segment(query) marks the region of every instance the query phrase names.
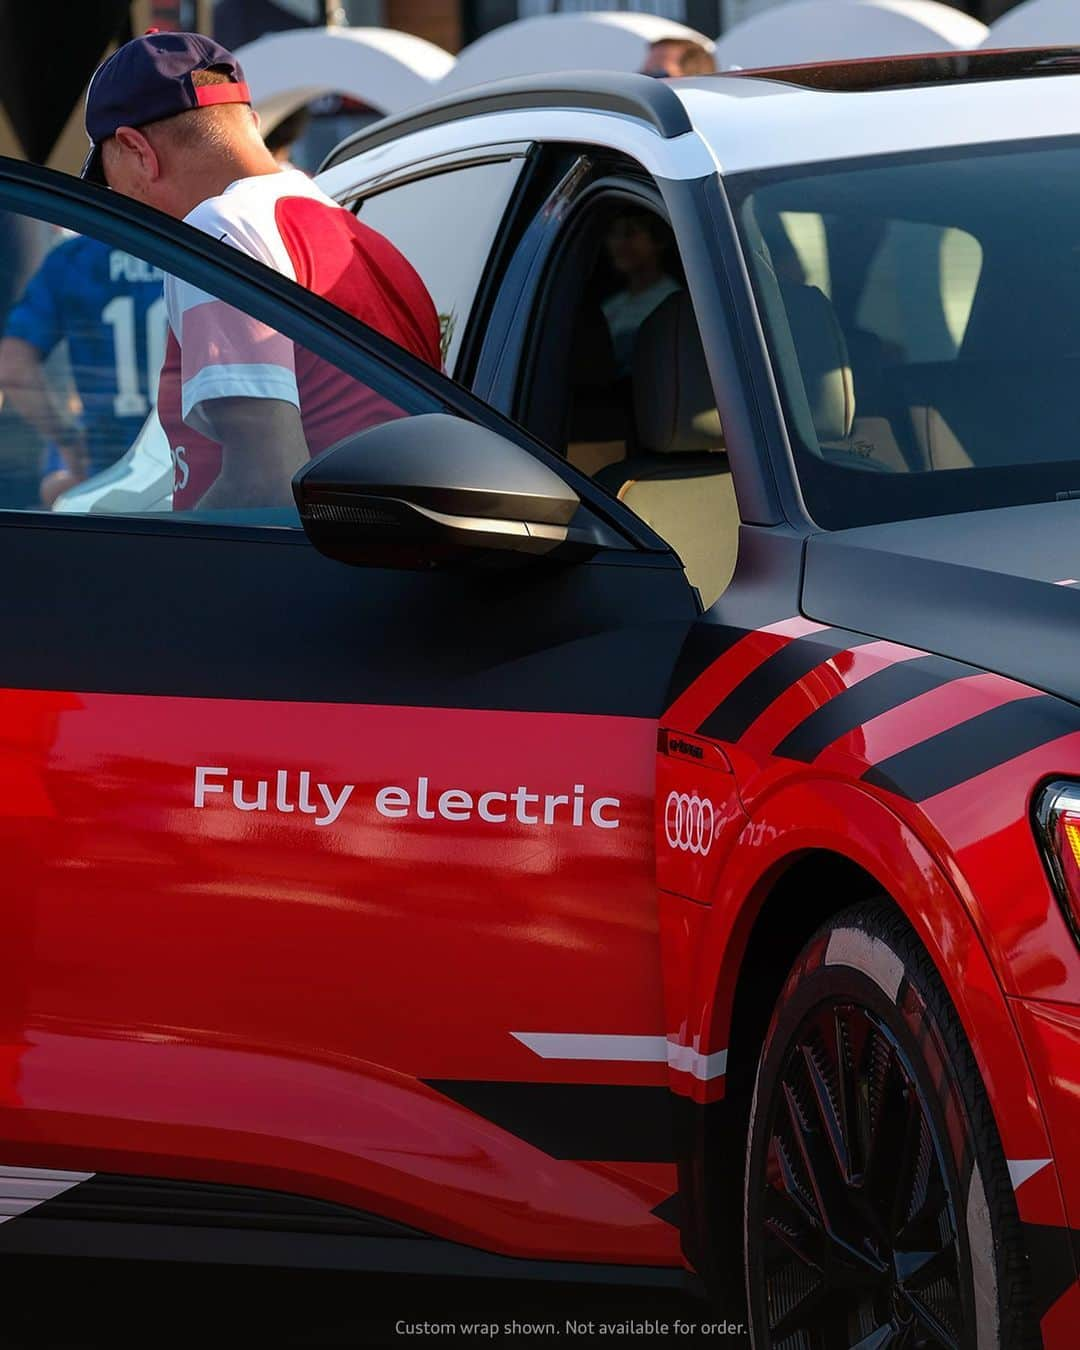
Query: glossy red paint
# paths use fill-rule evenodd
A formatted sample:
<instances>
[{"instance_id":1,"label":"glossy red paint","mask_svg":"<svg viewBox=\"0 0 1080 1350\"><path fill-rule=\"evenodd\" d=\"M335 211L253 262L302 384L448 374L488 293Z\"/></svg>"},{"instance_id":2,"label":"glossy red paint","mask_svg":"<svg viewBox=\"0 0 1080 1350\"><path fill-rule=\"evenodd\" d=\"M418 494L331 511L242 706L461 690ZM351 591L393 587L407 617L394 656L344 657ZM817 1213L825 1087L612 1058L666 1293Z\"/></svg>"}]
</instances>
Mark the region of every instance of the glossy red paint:
<instances>
[{"instance_id":1,"label":"glossy red paint","mask_svg":"<svg viewBox=\"0 0 1080 1350\"><path fill-rule=\"evenodd\" d=\"M1061 1180L1069 1223L1080 1230L1080 1160L1075 1145L1080 1129L1080 1099L1077 1092L1077 1065L1080 1060L1080 1009L1066 1005L1013 1000L1014 1010L1033 1069L1039 1080L1051 1146ZM1026 1217L1035 1222L1049 1222L1041 1205L1037 1211L1031 1207L1036 1195L1025 1197L1025 1192L1034 1188L1034 1178L1019 1189L1018 1196L1030 1200Z\"/></svg>"},{"instance_id":2,"label":"glossy red paint","mask_svg":"<svg viewBox=\"0 0 1080 1350\"><path fill-rule=\"evenodd\" d=\"M944 870L898 815L864 789L843 781L813 781L806 776L773 792L753 808L742 846L734 850L712 905L709 923L703 935L700 983L691 999L697 1010L689 1029L711 1045L726 1045L731 1007L743 953L767 890L763 883L776 876L787 860L805 850L826 850L846 857L877 878L883 890L900 904L941 972L964 1025L995 1109L1008 1157L1046 1157L1047 1140L1036 1089L1006 1001L979 936Z\"/></svg>"},{"instance_id":3,"label":"glossy red paint","mask_svg":"<svg viewBox=\"0 0 1080 1350\"><path fill-rule=\"evenodd\" d=\"M708 904L745 819L730 762L716 745L698 736L662 734L657 763L655 840L657 880L660 888Z\"/></svg>"},{"instance_id":4,"label":"glossy red paint","mask_svg":"<svg viewBox=\"0 0 1080 1350\"><path fill-rule=\"evenodd\" d=\"M814 761L814 767L823 772L859 777L867 768L945 731L978 714L1014 701L1030 697L1036 692L1021 684L996 674L982 673L969 676L941 686L867 721L826 748Z\"/></svg>"},{"instance_id":5,"label":"glossy red paint","mask_svg":"<svg viewBox=\"0 0 1080 1350\"><path fill-rule=\"evenodd\" d=\"M1080 776L1080 736L1072 734L1013 759L918 804L876 788L952 882L989 950L1007 993L1080 1002L1080 956L1049 887L1030 825L1030 802L1037 785L1049 775ZM724 747L735 772L739 793L759 835L770 827L756 809L783 783L802 781L857 780L876 764L988 710L1035 697L1038 691L995 674L976 674L944 684L875 717L827 746L811 765L784 760L771 752L803 717L876 671L920 654L894 644L875 641L827 659L774 700L734 745ZM766 641L774 651L803 634L795 619L790 636L777 636L776 630L742 639L697 680L662 722L673 731L688 732L710 698L742 679L748 654Z\"/></svg>"},{"instance_id":6,"label":"glossy red paint","mask_svg":"<svg viewBox=\"0 0 1080 1350\"><path fill-rule=\"evenodd\" d=\"M1076 1344L1077 1326L1080 1321L1080 1284L1073 1283L1058 1301L1054 1304L1043 1318L1040 1327L1042 1336L1043 1350L1073 1350Z\"/></svg>"},{"instance_id":7,"label":"glossy red paint","mask_svg":"<svg viewBox=\"0 0 1080 1350\"><path fill-rule=\"evenodd\" d=\"M923 651L881 640L843 652L823 662L807 676L795 683L763 712L739 739L739 749L752 756L768 755L780 744L784 737L809 715L838 694L887 668L925 655Z\"/></svg>"},{"instance_id":8,"label":"glossy red paint","mask_svg":"<svg viewBox=\"0 0 1080 1350\"><path fill-rule=\"evenodd\" d=\"M6 691L0 703L0 831L9 903L0 955L0 1130L6 1163L198 1178L292 1190L347 1203L446 1237L513 1255L658 1264L678 1263L678 1231L649 1213L663 1187L629 1170L556 1159L425 1086L421 1079L664 1085L665 1064L542 1058L512 1032L664 1036L652 845L656 723L634 719ZM488 820L477 818L481 794L524 790L529 798L487 801ZM203 806L195 805L195 766L221 771L203 775ZM544 824L544 797L561 798Z\"/></svg>"},{"instance_id":9,"label":"glossy red paint","mask_svg":"<svg viewBox=\"0 0 1080 1350\"><path fill-rule=\"evenodd\" d=\"M701 967L710 959L705 939L709 923L709 908L679 895L662 892L659 897L661 949L664 974L668 1040L672 1043L691 1047L696 1054L691 1062L669 1063L670 1084L674 1094L699 1104L715 1102L724 1097L726 1061L716 1058L726 1053L727 1045L722 1033L718 1038L701 1017L695 1000L700 989L717 977L714 969Z\"/></svg>"},{"instance_id":10,"label":"glossy red paint","mask_svg":"<svg viewBox=\"0 0 1080 1350\"><path fill-rule=\"evenodd\" d=\"M711 710L775 652L822 627L796 617L738 640L676 701L658 728L645 719L16 692L0 693L0 836L17 893L0 956L0 1128L6 1162L254 1184L337 1200L445 1237L515 1256L678 1265L678 1230L650 1212L677 1187L672 1164L559 1159L458 1104L423 1080L657 1086L702 1104L723 1097L731 1008L746 947L772 882L799 855L826 850L856 862L901 906L945 979L983 1074L1009 1159L1054 1159L1017 1190L1023 1220L1057 1230L1079 1222L1080 1184L1053 1145L1072 1128L1080 957L1050 891L1028 822L1032 791L1049 774L1080 776L1080 735L1070 734L918 803L860 781L873 765L984 710L1031 698L1036 692L992 674L972 674L902 703L828 745L811 765L773 753L801 719L866 678L923 653L883 641L834 654L778 695L730 746L695 734ZM569 1038L614 1036L660 1048L633 1058L582 1058L560 1047ZM1032 1000L1057 998L1053 1017Z\"/></svg>"},{"instance_id":11,"label":"glossy red paint","mask_svg":"<svg viewBox=\"0 0 1080 1350\"><path fill-rule=\"evenodd\" d=\"M1044 1114L1047 1071L1030 1062L1005 994L1059 992L1080 1002L1080 957L1051 893L1030 826L1030 800L1037 783L1050 774L1080 775L1080 736L1066 736L918 804L860 782L874 764L988 709L1032 697L1038 692L992 674L972 674L898 705L833 742L810 764L786 760L771 752L802 719L863 678L921 653L888 643L870 643L828 658L778 696L733 745L724 745L747 819L707 895L692 893L707 904L677 906L674 897L662 901L665 954L679 948L674 936L693 927L695 954L681 959L683 1005L668 1026L708 1051L728 1045L732 1001L752 926L773 883L792 859L815 849L847 857L879 881L882 891L902 907L940 972L960 1015L990 1096L1007 1158L1056 1158ZM745 637L705 672L662 721L669 734L686 734L708 715L716 692L730 693L766 640L772 651L802 635L796 624L789 637ZM1062 1229L1079 1219L1066 1208L1059 1174L1053 1164L1019 1188L1024 1221ZM1061 1073L1075 1083L1080 1072L1075 1045L1058 1051Z\"/></svg>"},{"instance_id":12,"label":"glossy red paint","mask_svg":"<svg viewBox=\"0 0 1080 1350\"><path fill-rule=\"evenodd\" d=\"M1051 1156L1063 1192L1068 1222L1074 1232L1080 1227L1080 1163L1074 1143L1080 1130L1080 1101L1077 1094L1077 1065L1080 1060L1080 1010L1074 1006L1013 1000L1013 1004L1026 1049L1038 1081L1049 1130L1049 1152L1035 1157ZM1042 1322L1043 1343L1047 1350L1066 1350L1076 1344L1076 1319L1080 1312L1080 1286L1073 1284L1059 1301L1051 1307ZM1024 1182L1016 1191L1022 1220L1032 1224L1059 1226L1047 1168Z\"/></svg>"},{"instance_id":13,"label":"glossy red paint","mask_svg":"<svg viewBox=\"0 0 1080 1350\"><path fill-rule=\"evenodd\" d=\"M736 687L740 682L793 639L823 630L824 626L797 616L766 627L749 631L722 657L710 665L668 708L663 719L663 725L682 731L692 732Z\"/></svg>"}]
</instances>

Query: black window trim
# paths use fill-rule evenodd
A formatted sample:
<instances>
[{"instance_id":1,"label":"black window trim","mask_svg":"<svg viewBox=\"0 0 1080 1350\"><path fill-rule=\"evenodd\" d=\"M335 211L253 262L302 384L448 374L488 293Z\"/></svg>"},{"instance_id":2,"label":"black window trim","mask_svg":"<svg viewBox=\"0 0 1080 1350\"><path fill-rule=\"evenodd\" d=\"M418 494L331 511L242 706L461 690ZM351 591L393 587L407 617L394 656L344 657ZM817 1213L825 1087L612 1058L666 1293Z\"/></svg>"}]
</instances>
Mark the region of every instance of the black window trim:
<instances>
[{"instance_id":1,"label":"black window trim","mask_svg":"<svg viewBox=\"0 0 1080 1350\"><path fill-rule=\"evenodd\" d=\"M371 328L266 265L182 222L107 189L56 171L0 156L0 208L46 219L59 216L69 228L110 239L167 271L178 270L192 281L276 328L285 321L291 339L349 372L366 367L378 371L376 386L392 401L394 383L407 383L414 402L417 389L429 398L432 411L444 411L486 427L534 454L570 483L585 505L626 538L630 548L657 553L657 536L588 479L503 414ZM140 517L95 517L83 514L0 510L0 524L32 524L54 528L86 528L89 521L115 529L119 522L146 532L180 533L179 523ZM294 534L292 530L267 527L185 522L182 530L266 540Z\"/></svg>"}]
</instances>

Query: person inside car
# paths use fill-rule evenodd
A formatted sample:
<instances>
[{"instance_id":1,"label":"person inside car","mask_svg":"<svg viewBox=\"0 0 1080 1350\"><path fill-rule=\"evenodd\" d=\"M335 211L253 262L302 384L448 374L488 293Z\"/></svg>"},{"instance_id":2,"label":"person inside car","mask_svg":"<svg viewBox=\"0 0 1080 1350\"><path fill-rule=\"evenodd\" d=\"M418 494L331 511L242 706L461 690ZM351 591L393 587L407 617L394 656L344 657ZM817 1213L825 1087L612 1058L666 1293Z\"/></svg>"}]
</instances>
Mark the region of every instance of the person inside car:
<instances>
[{"instance_id":1,"label":"person inside car","mask_svg":"<svg viewBox=\"0 0 1080 1350\"><path fill-rule=\"evenodd\" d=\"M437 369L441 363L438 317L421 278L392 244L326 195L298 170L283 170L263 141L242 70L230 52L201 34L152 32L126 43L98 69L87 92L86 125L91 146L82 175L187 222L276 269L329 300ZM399 414L384 399L244 313L171 276L164 284L169 330L157 406L174 458L174 510L291 505L290 477L307 459L350 434Z\"/></svg>"},{"instance_id":2,"label":"person inside car","mask_svg":"<svg viewBox=\"0 0 1080 1350\"><path fill-rule=\"evenodd\" d=\"M614 270L623 281L624 286L603 302L603 312L611 334L617 370L620 376L629 375L635 340L642 323L667 297L681 289L680 284L668 273L666 255L671 243L670 232L659 218L647 211L620 212L611 222L605 240L608 256Z\"/></svg>"}]
</instances>

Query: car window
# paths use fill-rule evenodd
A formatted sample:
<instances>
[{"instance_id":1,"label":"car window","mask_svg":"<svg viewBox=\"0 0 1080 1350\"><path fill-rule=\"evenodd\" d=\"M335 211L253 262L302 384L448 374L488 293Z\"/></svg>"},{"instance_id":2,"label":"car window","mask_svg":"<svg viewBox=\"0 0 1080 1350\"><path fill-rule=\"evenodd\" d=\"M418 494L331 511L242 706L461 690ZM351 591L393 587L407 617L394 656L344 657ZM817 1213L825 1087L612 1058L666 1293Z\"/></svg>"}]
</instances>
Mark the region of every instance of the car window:
<instances>
[{"instance_id":1,"label":"car window","mask_svg":"<svg viewBox=\"0 0 1080 1350\"><path fill-rule=\"evenodd\" d=\"M566 224L567 245L555 254L539 308L530 321L534 347L523 362L524 377L516 413L525 425L637 514L677 552L706 606L721 595L734 573L738 535L738 515L720 418L696 318L671 225L653 206L615 193L599 197Z\"/></svg>"},{"instance_id":2,"label":"car window","mask_svg":"<svg viewBox=\"0 0 1080 1350\"><path fill-rule=\"evenodd\" d=\"M73 514L164 514L179 520L300 525L289 487L292 474L306 459L371 426L412 413L444 410L438 399L372 367L372 378L359 378L220 294L202 276L197 283L102 235L75 232L26 215L29 268L15 247L0 257L0 282L13 292L0 339L0 508ZM241 480L223 470L242 461L251 466Z\"/></svg>"},{"instance_id":3,"label":"car window","mask_svg":"<svg viewBox=\"0 0 1080 1350\"><path fill-rule=\"evenodd\" d=\"M794 444L804 498L818 524L832 528L1071 497L1080 467L1074 446L1072 393L1080 365L1077 162L1080 142L1065 136L1051 141L971 147L793 168L729 180Z\"/></svg>"},{"instance_id":4,"label":"car window","mask_svg":"<svg viewBox=\"0 0 1080 1350\"><path fill-rule=\"evenodd\" d=\"M373 192L362 198L357 207L361 220L386 235L409 260L427 285L439 315L445 369L453 372L485 266L525 160L519 157L450 169Z\"/></svg>"},{"instance_id":5,"label":"car window","mask_svg":"<svg viewBox=\"0 0 1080 1350\"><path fill-rule=\"evenodd\" d=\"M975 235L955 226L908 220L890 220L875 232L860 275L853 278L842 260L834 288L830 250L841 251L848 235L842 220L815 212L780 211L777 218L798 263L800 283L817 288L837 307L848 326L862 333L871 333L909 362L952 360L957 357L970 319L983 261L983 249Z\"/></svg>"}]
</instances>

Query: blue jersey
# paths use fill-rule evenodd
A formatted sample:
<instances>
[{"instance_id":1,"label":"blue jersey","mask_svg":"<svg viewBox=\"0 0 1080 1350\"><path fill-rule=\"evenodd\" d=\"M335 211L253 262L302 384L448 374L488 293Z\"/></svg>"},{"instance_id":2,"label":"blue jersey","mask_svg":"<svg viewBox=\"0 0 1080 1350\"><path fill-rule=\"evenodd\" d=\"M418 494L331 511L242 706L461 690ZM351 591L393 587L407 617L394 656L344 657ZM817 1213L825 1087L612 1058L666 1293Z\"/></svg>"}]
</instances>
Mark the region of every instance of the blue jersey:
<instances>
[{"instance_id":1,"label":"blue jersey","mask_svg":"<svg viewBox=\"0 0 1080 1350\"><path fill-rule=\"evenodd\" d=\"M44 261L8 317L4 335L24 339L46 357L61 340L66 340L75 385L83 406L83 421L92 474L111 464L130 447L156 400L157 384L164 353L166 321L163 294L164 273L141 260L93 239L78 237L57 245Z\"/></svg>"}]
</instances>

